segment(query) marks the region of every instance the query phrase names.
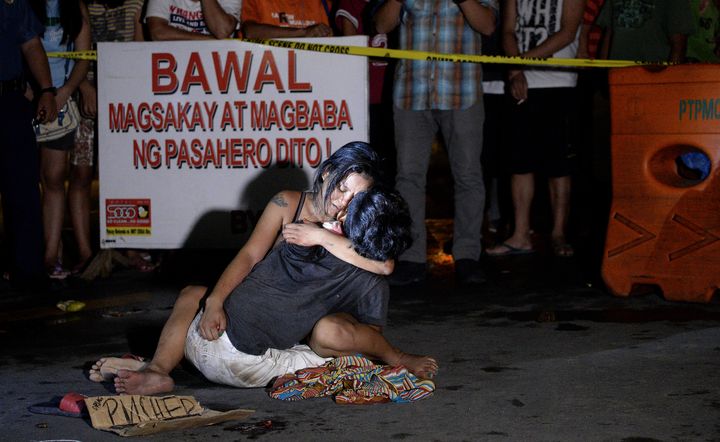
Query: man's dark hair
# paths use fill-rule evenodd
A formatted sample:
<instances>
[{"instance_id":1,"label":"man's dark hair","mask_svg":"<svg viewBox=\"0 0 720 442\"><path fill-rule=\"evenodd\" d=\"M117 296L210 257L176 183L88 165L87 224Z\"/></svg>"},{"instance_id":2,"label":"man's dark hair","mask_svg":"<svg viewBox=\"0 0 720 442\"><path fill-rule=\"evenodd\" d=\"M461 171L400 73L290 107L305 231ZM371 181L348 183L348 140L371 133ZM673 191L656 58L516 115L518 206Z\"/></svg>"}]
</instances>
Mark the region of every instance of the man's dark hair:
<instances>
[{"instance_id":1,"label":"man's dark hair","mask_svg":"<svg viewBox=\"0 0 720 442\"><path fill-rule=\"evenodd\" d=\"M379 186L375 186L354 196L348 207L348 212L343 227L345 235L349 238L358 254L367 258L380 261L396 258L412 244L411 229L411 220L407 204L398 192Z\"/></svg>"}]
</instances>

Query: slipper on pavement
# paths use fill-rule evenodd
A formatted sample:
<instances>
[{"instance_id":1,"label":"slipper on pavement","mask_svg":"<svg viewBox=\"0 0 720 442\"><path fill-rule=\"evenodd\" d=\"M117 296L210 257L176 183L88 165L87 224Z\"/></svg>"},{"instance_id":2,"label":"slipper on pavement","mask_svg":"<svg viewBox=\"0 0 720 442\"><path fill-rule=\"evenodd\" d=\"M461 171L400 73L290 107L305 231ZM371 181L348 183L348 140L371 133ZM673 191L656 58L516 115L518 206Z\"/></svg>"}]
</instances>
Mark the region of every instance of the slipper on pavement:
<instances>
[{"instance_id":1,"label":"slipper on pavement","mask_svg":"<svg viewBox=\"0 0 720 442\"><path fill-rule=\"evenodd\" d=\"M50 401L33 405L28 407L28 411L38 414L53 415L71 417L83 417L86 413L86 409L84 401L86 396L72 391L64 396L55 396Z\"/></svg>"},{"instance_id":2,"label":"slipper on pavement","mask_svg":"<svg viewBox=\"0 0 720 442\"><path fill-rule=\"evenodd\" d=\"M525 255L535 253L535 249L529 248L531 249L523 249L512 246L506 243L502 243L499 247L506 249L504 251L490 252L486 249L486 254L491 257L509 256L518 255Z\"/></svg>"}]
</instances>

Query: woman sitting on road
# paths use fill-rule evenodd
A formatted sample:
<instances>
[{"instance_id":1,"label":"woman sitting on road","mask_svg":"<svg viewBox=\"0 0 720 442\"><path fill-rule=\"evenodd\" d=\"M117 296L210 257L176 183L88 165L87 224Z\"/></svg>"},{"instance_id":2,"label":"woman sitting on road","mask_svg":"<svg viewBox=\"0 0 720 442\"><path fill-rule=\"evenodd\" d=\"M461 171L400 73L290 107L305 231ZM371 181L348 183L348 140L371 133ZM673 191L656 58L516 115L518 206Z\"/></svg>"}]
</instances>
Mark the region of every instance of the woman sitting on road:
<instances>
[{"instance_id":1,"label":"woman sitting on road","mask_svg":"<svg viewBox=\"0 0 720 442\"><path fill-rule=\"evenodd\" d=\"M350 143L333 154L317 171L312 193L284 191L276 195L267 206L248 242L226 269L213 289L193 286L183 290L163 331L153 360L149 363L113 358L100 359L91 371L91 379L98 381L114 378L117 393L152 394L171 391L175 385L169 374L185 355L212 381L240 387L262 387L276 377L305 367L321 365L329 357L361 353L393 365L404 365L419 377L433 377L438 366L433 358L406 354L391 346L379 332L386 319L389 288L381 274L391 273L394 263L393 258L409 245L409 220L406 204L396 194L378 190L365 191L373 184L378 162L376 155L366 143ZM349 239L318 227L319 223L342 217L351 204L345 224ZM295 345L306 337L311 348ZM204 310L196 316L199 305L206 294ZM349 202L358 194L358 201Z\"/></svg>"}]
</instances>

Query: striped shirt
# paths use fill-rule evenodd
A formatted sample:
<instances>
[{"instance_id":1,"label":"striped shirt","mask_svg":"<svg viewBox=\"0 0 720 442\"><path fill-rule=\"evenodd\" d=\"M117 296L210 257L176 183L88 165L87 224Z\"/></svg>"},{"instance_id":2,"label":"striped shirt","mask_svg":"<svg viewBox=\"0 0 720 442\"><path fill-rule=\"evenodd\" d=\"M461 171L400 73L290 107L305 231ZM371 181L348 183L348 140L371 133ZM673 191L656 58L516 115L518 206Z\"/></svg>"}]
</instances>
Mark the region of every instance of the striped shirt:
<instances>
[{"instance_id":1,"label":"striped shirt","mask_svg":"<svg viewBox=\"0 0 720 442\"><path fill-rule=\"evenodd\" d=\"M398 108L409 110L440 110L467 109L479 100L482 94L482 67L475 63L458 63L438 61L412 60L400 60L395 76L394 103ZM459 7L450 0L406 0L403 6L399 36L400 49L455 54L477 55L481 53L481 34L471 29L467 23ZM480 0L480 3L497 11L497 0Z\"/></svg>"},{"instance_id":2,"label":"striped shirt","mask_svg":"<svg viewBox=\"0 0 720 442\"><path fill-rule=\"evenodd\" d=\"M138 13L143 7L144 0L127 0L122 4L115 8L110 8L100 3L92 2L88 3L88 9L91 26L93 42L128 42L134 40L135 25L135 21L140 19Z\"/></svg>"}]
</instances>

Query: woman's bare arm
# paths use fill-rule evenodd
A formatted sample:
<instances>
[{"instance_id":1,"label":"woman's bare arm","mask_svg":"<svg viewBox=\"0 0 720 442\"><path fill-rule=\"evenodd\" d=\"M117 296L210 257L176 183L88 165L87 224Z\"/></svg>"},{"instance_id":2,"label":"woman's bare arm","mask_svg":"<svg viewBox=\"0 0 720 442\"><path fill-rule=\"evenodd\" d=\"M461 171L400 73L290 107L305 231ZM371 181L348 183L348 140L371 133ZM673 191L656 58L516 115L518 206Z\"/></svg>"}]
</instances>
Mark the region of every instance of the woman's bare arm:
<instances>
[{"instance_id":1,"label":"woman's bare arm","mask_svg":"<svg viewBox=\"0 0 720 442\"><path fill-rule=\"evenodd\" d=\"M333 255L342 260L350 264L370 272L383 275L388 275L392 273L394 269L394 260L378 261L366 258L358 254L354 249L350 240L347 238L309 222L300 224L296 223L288 224L283 227L283 237L290 243L305 246L321 246Z\"/></svg>"},{"instance_id":2,"label":"woman's bare arm","mask_svg":"<svg viewBox=\"0 0 720 442\"><path fill-rule=\"evenodd\" d=\"M58 89L56 98L58 110L60 110L79 86L86 78L89 67L89 60L77 60L74 65L66 82ZM91 35L88 10L84 3L80 1L81 21L82 25L80 31L74 41L74 46L76 51L85 51L91 49Z\"/></svg>"},{"instance_id":3,"label":"woman's bare arm","mask_svg":"<svg viewBox=\"0 0 720 442\"><path fill-rule=\"evenodd\" d=\"M261 261L273 246L282 227L286 223L291 221L299 196L299 192L284 191L275 195L267 205L249 239L226 268L213 288L206 301L205 310L199 326L200 333L205 339L212 340L217 339L226 328L226 318L223 308L224 301L245 278L256 264Z\"/></svg>"}]
</instances>

